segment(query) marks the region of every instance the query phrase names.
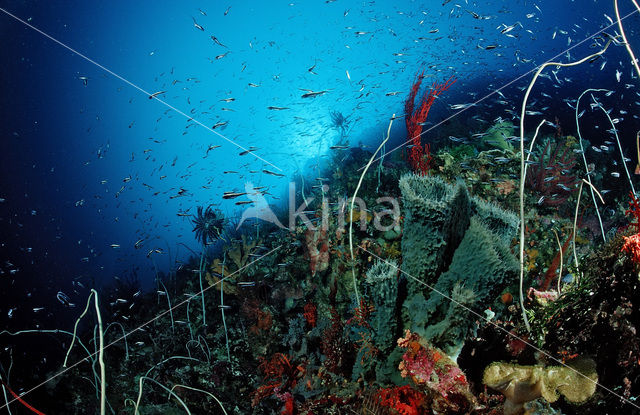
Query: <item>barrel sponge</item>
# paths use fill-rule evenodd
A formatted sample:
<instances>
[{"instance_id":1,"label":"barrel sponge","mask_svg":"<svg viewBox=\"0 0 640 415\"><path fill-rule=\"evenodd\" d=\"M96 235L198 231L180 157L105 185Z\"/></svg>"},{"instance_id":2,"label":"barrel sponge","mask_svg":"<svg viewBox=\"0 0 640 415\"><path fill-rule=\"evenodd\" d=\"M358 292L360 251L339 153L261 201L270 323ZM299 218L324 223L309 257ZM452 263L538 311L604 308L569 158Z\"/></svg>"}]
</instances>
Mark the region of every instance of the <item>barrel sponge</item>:
<instances>
[{"instance_id":1,"label":"barrel sponge","mask_svg":"<svg viewBox=\"0 0 640 415\"><path fill-rule=\"evenodd\" d=\"M440 276L432 292L428 298L423 317L426 325L426 338L441 348L445 348L451 353L460 349L469 331L473 329L474 319L470 318L468 311L455 306L453 311L451 301L454 297L456 287L463 287L473 293L473 297L459 303L472 310L480 312L487 307L508 283L516 279L518 268L518 262L506 243L487 228L478 217L474 216L461 243L455 253L449 269ZM442 327L448 327L445 333L437 329ZM451 318L461 313L465 318ZM443 294L450 298L445 298Z\"/></svg>"},{"instance_id":2,"label":"barrel sponge","mask_svg":"<svg viewBox=\"0 0 640 415\"><path fill-rule=\"evenodd\" d=\"M447 268L455 251L460 243L468 226L471 213L471 206L469 196L462 182L451 185L437 177L409 174L403 176L399 182L404 210L404 222L402 242L403 260L403 271L409 275L430 285L434 283L441 272ZM418 289L415 282L409 277L409 290Z\"/></svg>"},{"instance_id":3,"label":"barrel sponge","mask_svg":"<svg viewBox=\"0 0 640 415\"><path fill-rule=\"evenodd\" d=\"M427 326L425 332L425 338L429 339L431 343L436 344L449 356L455 360L459 354L469 333L472 328L472 324L468 324L474 319L470 319L468 308L474 307L476 301L474 292L458 282L454 286L449 296L448 309L444 318L440 321L434 324Z\"/></svg>"},{"instance_id":4,"label":"barrel sponge","mask_svg":"<svg viewBox=\"0 0 640 415\"><path fill-rule=\"evenodd\" d=\"M476 197L471 198L472 210L476 217L484 224L487 229L491 231L497 236L502 239L505 243L510 244L511 240L516 237L519 224L519 218L514 212L507 211L492 203L488 202Z\"/></svg>"},{"instance_id":5,"label":"barrel sponge","mask_svg":"<svg viewBox=\"0 0 640 415\"><path fill-rule=\"evenodd\" d=\"M396 332L397 326L396 305L398 294L398 281L397 277L399 269L398 263L392 260L390 261L378 261L366 272L366 281L370 299L372 300L375 310L370 321L371 326L375 334L373 338L376 347L382 351L387 351L395 346Z\"/></svg>"},{"instance_id":6,"label":"barrel sponge","mask_svg":"<svg viewBox=\"0 0 640 415\"><path fill-rule=\"evenodd\" d=\"M493 232L488 229L480 219L475 216L471 218L469 227L463 239L455 253L449 269L441 275L434 288L440 292L449 293L457 282L463 283L465 287L472 290L476 297L476 302L484 303L489 302L502 290L504 285L515 280L519 268L518 262L506 243ZM438 296L440 300L443 296Z\"/></svg>"}]
</instances>

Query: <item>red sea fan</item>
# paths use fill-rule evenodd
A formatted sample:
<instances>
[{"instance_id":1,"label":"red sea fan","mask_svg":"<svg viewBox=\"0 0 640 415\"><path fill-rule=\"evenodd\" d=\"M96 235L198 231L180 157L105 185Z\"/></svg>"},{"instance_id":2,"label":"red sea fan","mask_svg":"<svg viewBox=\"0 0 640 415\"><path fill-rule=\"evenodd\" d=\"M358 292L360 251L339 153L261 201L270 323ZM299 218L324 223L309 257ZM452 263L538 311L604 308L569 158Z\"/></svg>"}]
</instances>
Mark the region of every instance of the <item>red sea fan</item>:
<instances>
[{"instance_id":1,"label":"red sea fan","mask_svg":"<svg viewBox=\"0 0 640 415\"><path fill-rule=\"evenodd\" d=\"M445 83L439 84L434 82L429 90L425 93L420 101L419 107L415 110L415 101L424 76L424 72L417 77L412 86L410 92L405 102L405 123L407 130L408 141L410 145L409 152L409 161L414 171L423 175L427 174L430 167L431 156L429 143L422 147L420 138L423 124L426 120L431 107L437 97L448 89L457 80L451 76Z\"/></svg>"},{"instance_id":2,"label":"red sea fan","mask_svg":"<svg viewBox=\"0 0 640 415\"><path fill-rule=\"evenodd\" d=\"M640 233L640 205L637 199L631 190L629 193L631 201L629 203L629 209L625 211L625 215L633 217L636 220L630 223L630 226L634 226L636 233Z\"/></svg>"},{"instance_id":3,"label":"red sea fan","mask_svg":"<svg viewBox=\"0 0 640 415\"><path fill-rule=\"evenodd\" d=\"M350 365L347 363L352 360L349 354L352 347L344 333L345 327L337 311L333 307L331 310L331 324L323 332L321 345L325 358L324 364L328 371L337 374L344 374L350 370Z\"/></svg>"},{"instance_id":4,"label":"red sea fan","mask_svg":"<svg viewBox=\"0 0 640 415\"><path fill-rule=\"evenodd\" d=\"M526 180L527 185L538 193L540 197L538 204L551 207L560 205L566 202L572 193L576 191L579 180L573 172L574 167L576 163L576 159L571 150L564 142L554 142L552 147L552 140L548 140L538 160L533 162L528 169Z\"/></svg>"}]
</instances>

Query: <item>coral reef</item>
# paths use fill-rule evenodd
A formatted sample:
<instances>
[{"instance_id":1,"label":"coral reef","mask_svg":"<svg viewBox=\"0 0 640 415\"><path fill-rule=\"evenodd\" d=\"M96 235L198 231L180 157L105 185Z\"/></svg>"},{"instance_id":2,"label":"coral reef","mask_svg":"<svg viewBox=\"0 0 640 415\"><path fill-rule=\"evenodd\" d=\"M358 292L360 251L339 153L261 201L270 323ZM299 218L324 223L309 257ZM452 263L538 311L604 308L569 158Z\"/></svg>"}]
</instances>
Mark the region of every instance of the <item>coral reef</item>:
<instances>
[{"instance_id":1,"label":"coral reef","mask_svg":"<svg viewBox=\"0 0 640 415\"><path fill-rule=\"evenodd\" d=\"M637 228L640 206L633 195L627 212L633 226L624 231L626 198L620 199L614 216L619 235L596 249L585 224L595 220L589 208L580 207L575 230L573 213L529 201L526 218L525 275L526 304L532 325L531 333L522 324L520 304L514 298L518 286L515 238L520 219L510 211L518 207L517 176L519 165L509 143L514 126L501 121L482 136L486 147L463 144L436 153L428 175L413 171L412 161L386 156L375 173L364 177L359 195L368 207L354 210L353 255L346 244L343 197L357 186L358 169L372 157L363 147L342 151L320 175L330 188L306 187L306 198L329 201L326 227L297 226L292 230L256 227L235 229L236 238L204 223L214 215L201 208L196 235L203 251L156 278L166 286L145 294L134 281L117 281L103 296L104 315L111 319L104 338L112 344L106 354L108 402L118 414L140 395L139 413L173 413L184 403L192 413L280 414L301 415L344 413L407 414L572 414L629 413L629 405L640 393L640 342L637 338L640 258ZM44 397L59 396L53 413L97 413L98 362L88 354L97 342L91 325L77 335L84 346L72 349L70 358L92 364L72 366L63 382L52 382ZM374 205L382 192L400 200L397 217L378 225L387 206ZM193 274L205 275L211 289L202 295ZM308 216L321 220L322 207L310 205ZM24 374L13 372L13 384L29 384ZM562 168L563 150L557 150L556 165ZM34 396L26 401L39 409L41 401ZM594 389L596 380L608 389ZM559 245L550 229L558 233Z\"/></svg>"},{"instance_id":2,"label":"coral reef","mask_svg":"<svg viewBox=\"0 0 640 415\"><path fill-rule=\"evenodd\" d=\"M630 397L639 393L636 380L640 378L640 341L637 335L640 319L635 303L640 293L640 282L638 278L638 265L634 262L632 257L622 251L627 235L619 234L600 249L594 252L581 263L582 276L578 288L565 293L545 308L540 324L546 323L550 328L540 327L544 337L543 348L559 358L576 355L592 356L598 365L599 383L610 389L616 389L622 397ZM604 392L595 408L587 413L597 413L604 408L619 408L624 411L619 398Z\"/></svg>"}]
</instances>

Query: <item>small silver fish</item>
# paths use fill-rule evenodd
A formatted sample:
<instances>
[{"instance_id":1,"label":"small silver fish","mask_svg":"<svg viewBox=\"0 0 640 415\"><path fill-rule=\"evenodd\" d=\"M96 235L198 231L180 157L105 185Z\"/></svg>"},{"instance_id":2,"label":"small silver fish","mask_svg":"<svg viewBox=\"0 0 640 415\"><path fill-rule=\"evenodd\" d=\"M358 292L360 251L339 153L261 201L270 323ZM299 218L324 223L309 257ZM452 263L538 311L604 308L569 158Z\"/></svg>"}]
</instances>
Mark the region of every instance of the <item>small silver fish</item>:
<instances>
[{"instance_id":1,"label":"small silver fish","mask_svg":"<svg viewBox=\"0 0 640 415\"><path fill-rule=\"evenodd\" d=\"M64 293L62 291L58 291L56 297L60 303L64 305L66 307L75 307L75 304L74 304L70 302L70 298Z\"/></svg>"},{"instance_id":2,"label":"small silver fish","mask_svg":"<svg viewBox=\"0 0 640 415\"><path fill-rule=\"evenodd\" d=\"M204 28L197 23L195 19L195 18L192 17L194 23L194 27L195 27L200 30L203 31L204 31Z\"/></svg>"},{"instance_id":3,"label":"small silver fish","mask_svg":"<svg viewBox=\"0 0 640 415\"><path fill-rule=\"evenodd\" d=\"M284 177L284 174L277 173L269 170L263 169L262 172L266 174L272 175L278 177Z\"/></svg>"},{"instance_id":4,"label":"small silver fish","mask_svg":"<svg viewBox=\"0 0 640 415\"><path fill-rule=\"evenodd\" d=\"M567 186L561 183L557 184L557 186L566 191L571 191L571 189Z\"/></svg>"},{"instance_id":5,"label":"small silver fish","mask_svg":"<svg viewBox=\"0 0 640 415\"><path fill-rule=\"evenodd\" d=\"M164 94L167 92L165 91L156 91L158 92L153 92L155 93L150 94L148 98L151 99L152 99L158 96L159 95Z\"/></svg>"}]
</instances>

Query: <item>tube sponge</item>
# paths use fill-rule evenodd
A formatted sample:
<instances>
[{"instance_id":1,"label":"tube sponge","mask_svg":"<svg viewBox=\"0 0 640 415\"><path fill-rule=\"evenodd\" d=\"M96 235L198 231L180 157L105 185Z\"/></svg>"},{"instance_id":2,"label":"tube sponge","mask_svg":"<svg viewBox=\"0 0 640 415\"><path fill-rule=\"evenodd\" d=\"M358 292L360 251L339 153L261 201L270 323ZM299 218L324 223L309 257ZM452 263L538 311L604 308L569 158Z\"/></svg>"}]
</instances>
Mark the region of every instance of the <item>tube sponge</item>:
<instances>
[{"instance_id":1,"label":"tube sponge","mask_svg":"<svg viewBox=\"0 0 640 415\"><path fill-rule=\"evenodd\" d=\"M395 311L398 292L398 281L397 279L399 267L396 261L378 261L366 272L366 282L369 289L370 297L374 304L375 310L371 319L370 323L375 333L373 340L376 347L382 351L389 351L395 344L397 324L397 319Z\"/></svg>"}]
</instances>

